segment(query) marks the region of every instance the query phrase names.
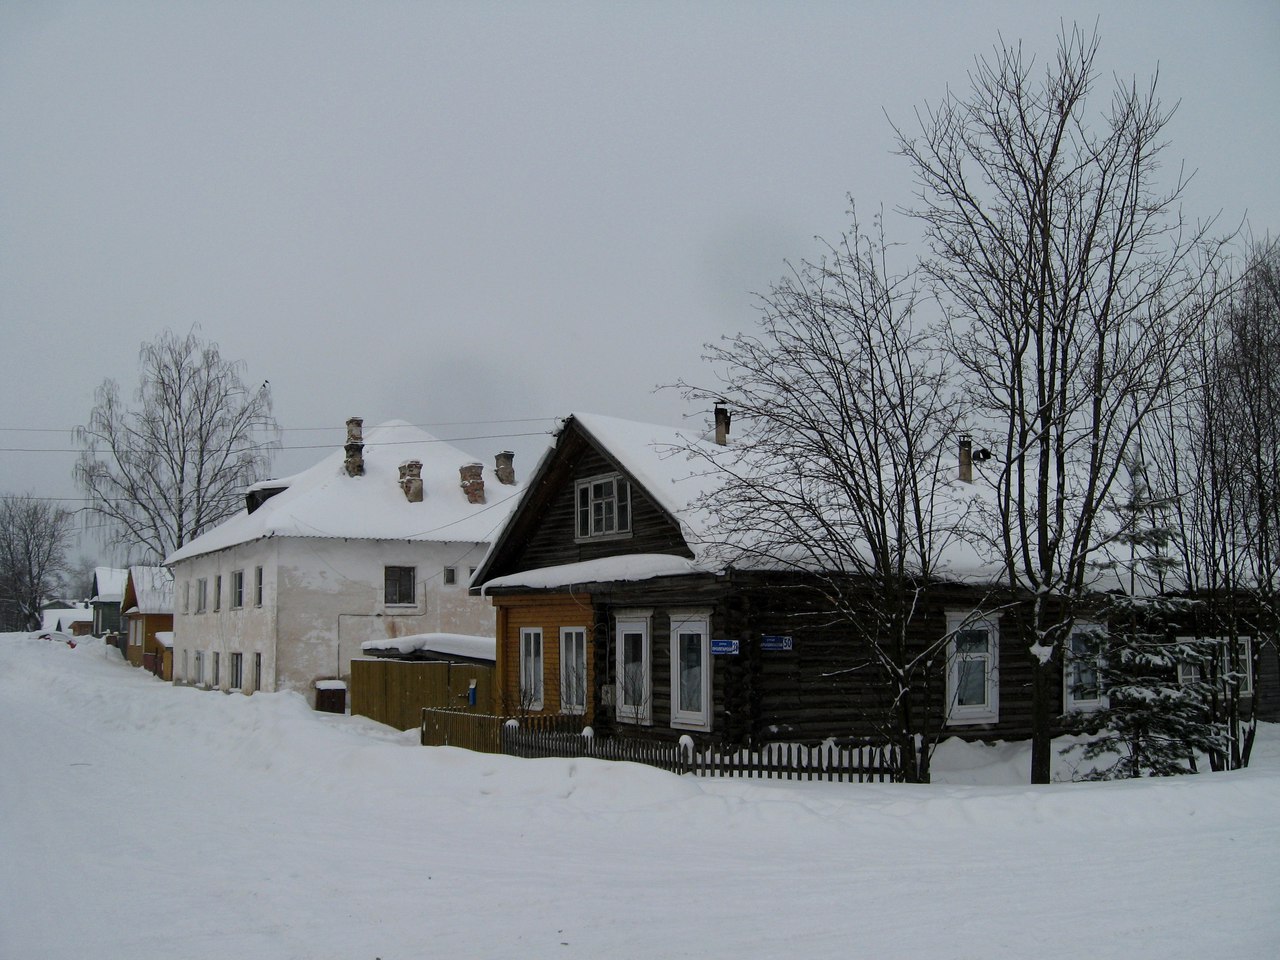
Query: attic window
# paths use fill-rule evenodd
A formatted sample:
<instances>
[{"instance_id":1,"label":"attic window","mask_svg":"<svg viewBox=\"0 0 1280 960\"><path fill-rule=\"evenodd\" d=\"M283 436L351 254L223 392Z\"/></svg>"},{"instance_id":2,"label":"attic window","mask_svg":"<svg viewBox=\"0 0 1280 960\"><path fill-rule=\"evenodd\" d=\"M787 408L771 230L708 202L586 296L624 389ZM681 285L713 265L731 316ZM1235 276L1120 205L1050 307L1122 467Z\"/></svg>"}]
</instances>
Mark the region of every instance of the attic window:
<instances>
[{"instance_id":1,"label":"attic window","mask_svg":"<svg viewBox=\"0 0 1280 960\"><path fill-rule=\"evenodd\" d=\"M625 536L631 532L630 489L629 482L615 474L578 481L576 488L577 539Z\"/></svg>"}]
</instances>

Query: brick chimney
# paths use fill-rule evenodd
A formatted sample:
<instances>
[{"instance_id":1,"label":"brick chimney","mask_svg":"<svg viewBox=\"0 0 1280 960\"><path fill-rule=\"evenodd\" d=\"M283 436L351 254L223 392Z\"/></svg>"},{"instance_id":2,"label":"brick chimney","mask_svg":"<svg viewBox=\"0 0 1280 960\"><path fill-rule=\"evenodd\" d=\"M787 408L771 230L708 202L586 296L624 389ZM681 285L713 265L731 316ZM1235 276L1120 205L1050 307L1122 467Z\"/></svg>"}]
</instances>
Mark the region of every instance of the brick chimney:
<instances>
[{"instance_id":1,"label":"brick chimney","mask_svg":"<svg viewBox=\"0 0 1280 960\"><path fill-rule=\"evenodd\" d=\"M515 485L516 479L513 463L514 453L510 451L503 451L495 455L495 471L498 481L505 485Z\"/></svg>"},{"instance_id":2,"label":"brick chimney","mask_svg":"<svg viewBox=\"0 0 1280 960\"><path fill-rule=\"evenodd\" d=\"M409 503L419 503L423 501L424 491L421 475L422 463L417 460L409 460L399 465L400 485Z\"/></svg>"},{"instance_id":3,"label":"brick chimney","mask_svg":"<svg viewBox=\"0 0 1280 960\"><path fill-rule=\"evenodd\" d=\"M727 407L722 403L717 403L714 408L715 426L715 441L717 445L723 446L727 445L731 421L731 415Z\"/></svg>"},{"instance_id":4,"label":"brick chimney","mask_svg":"<svg viewBox=\"0 0 1280 960\"><path fill-rule=\"evenodd\" d=\"M479 463L472 463L460 467L461 487L467 498L469 503L476 504L482 504L486 502L485 498L483 472L483 465Z\"/></svg>"},{"instance_id":5,"label":"brick chimney","mask_svg":"<svg viewBox=\"0 0 1280 960\"><path fill-rule=\"evenodd\" d=\"M961 434L959 438L959 469L958 478L962 483L973 483L973 469L972 442L969 434Z\"/></svg>"},{"instance_id":6,"label":"brick chimney","mask_svg":"<svg viewBox=\"0 0 1280 960\"><path fill-rule=\"evenodd\" d=\"M344 466L348 475L354 477L364 475L362 419L353 417L347 420L347 440L344 448L346 456Z\"/></svg>"}]
</instances>

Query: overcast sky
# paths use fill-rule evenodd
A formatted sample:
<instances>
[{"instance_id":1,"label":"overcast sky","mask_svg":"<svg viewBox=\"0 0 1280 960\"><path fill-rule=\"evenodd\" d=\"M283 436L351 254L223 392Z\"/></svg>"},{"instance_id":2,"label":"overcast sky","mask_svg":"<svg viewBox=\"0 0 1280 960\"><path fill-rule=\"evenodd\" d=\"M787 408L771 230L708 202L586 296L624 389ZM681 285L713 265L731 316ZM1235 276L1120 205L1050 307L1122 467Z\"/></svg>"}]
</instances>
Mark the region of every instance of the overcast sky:
<instances>
[{"instance_id":1,"label":"overcast sky","mask_svg":"<svg viewBox=\"0 0 1280 960\"><path fill-rule=\"evenodd\" d=\"M674 424L697 412L657 385L682 377L707 381L700 345L754 324L753 293L766 290L791 260L816 254L814 236L839 236L851 194L864 216L911 202L912 173L894 151L893 121L910 128L915 107L966 84L966 70L1002 36L1051 55L1062 15L1099 28L1103 76L1158 77L1162 98L1177 107L1166 160L1197 171L1183 206L1193 218L1221 213L1224 230L1246 218L1255 236L1280 231L1280 3L699 3L173 2L6 2L0 3L0 312L5 370L0 389L0 491L75 497L69 452L29 453L14 448L66 448L104 376L134 389L139 342L194 326L246 365L246 382L270 381L285 446L276 472L294 472L324 454L307 446L342 443L345 418L406 419L447 438L546 431L555 417L579 410ZM482 456L510 446L527 473L542 440L498 436L458 444ZM918 224L890 215L890 238L914 242Z\"/></svg>"}]
</instances>

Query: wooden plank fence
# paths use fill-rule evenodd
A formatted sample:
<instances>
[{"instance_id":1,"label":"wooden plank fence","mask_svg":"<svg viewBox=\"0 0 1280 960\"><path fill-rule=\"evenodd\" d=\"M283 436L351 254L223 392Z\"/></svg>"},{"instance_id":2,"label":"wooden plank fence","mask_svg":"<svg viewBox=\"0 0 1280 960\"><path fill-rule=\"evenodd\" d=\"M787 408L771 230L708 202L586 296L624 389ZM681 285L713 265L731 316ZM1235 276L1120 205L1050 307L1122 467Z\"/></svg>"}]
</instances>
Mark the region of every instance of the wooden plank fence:
<instances>
[{"instance_id":1,"label":"wooden plank fence","mask_svg":"<svg viewBox=\"0 0 1280 960\"><path fill-rule=\"evenodd\" d=\"M867 742L846 744L828 742L818 745L784 743L770 744L758 749L624 738L595 736L583 728L581 718L560 716L502 717L452 711L423 710L422 744L427 745L449 745L524 758L588 758L641 763L676 773L706 776L841 782L888 782L901 780L901 769L897 749L888 744Z\"/></svg>"}]
</instances>

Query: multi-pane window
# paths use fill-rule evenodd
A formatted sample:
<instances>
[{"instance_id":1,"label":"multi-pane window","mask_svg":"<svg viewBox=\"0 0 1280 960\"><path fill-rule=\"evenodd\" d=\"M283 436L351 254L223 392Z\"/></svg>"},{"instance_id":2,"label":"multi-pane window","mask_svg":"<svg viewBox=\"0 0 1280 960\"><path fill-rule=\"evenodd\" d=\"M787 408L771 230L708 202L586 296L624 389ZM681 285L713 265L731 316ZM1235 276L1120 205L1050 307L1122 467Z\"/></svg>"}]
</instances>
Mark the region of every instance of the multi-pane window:
<instances>
[{"instance_id":1,"label":"multi-pane window","mask_svg":"<svg viewBox=\"0 0 1280 960\"><path fill-rule=\"evenodd\" d=\"M202 613L206 611L207 607L207 579L203 578L199 578L196 582L196 592L197 596L196 601L196 613Z\"/></svg>"},{"instance_id":2,"label":"multi-pane window","mask_svg":"<svg viewBox=\"0 0 1280 960\"><path fill-rule=\"evenodd\" d=\"M262 655L259 651L254 654L253 679L253 688L254 692L262 690Z\"/></svg>"},{"instance_id":3,"label":"multi-pane window","mask_svg":"<svg viewBox=\"0 0 1280 960\"><path fill-rule=\"evenodd\" d=\"M193 682L198 685L203 685L204 681L204 655L202 651L195 651L194 656L194 673L192 677Z\"/></svg>"},{"instance_id":4,"label":"multi-pane window","mask_svg":"<svg viewBox=\"0 0 1280 960\"><path fill-rule=\"evenodd\" d=\"M541 710L543 706L543 641L541 628L520 628L520 682L521 710Z\"/></svg>"},{"instance_id":5,"label":"multi-pane window","mask_svg":"<svg viewBox=\"0 0 1280 960\"><path fill-rule=\"evenodd\" d=\"M243 660L243 655L239 652L233 652L230 656L229 685L231 690L238 690L242 688Z\"/></svg>"},{"instance_id":6,"label":"multi-pane window","mask_svg":"<svg viewBox=\"0 0 1280 960\"><path fill-rule=\"evenodd\" d=\"M1085 711L1099 709L1103 704L1103 695L1100 672L1100 660L1103 635L1098 624L1076 624L1066 643L1065 692L1065 710L1070 711Z\"/></svg>"},{"instance_id":7,"label":"multi-pane window","mask_svg":"<svg viewBox=\"0 0 1280 960\"><path fill-rule=\"evenodd\" d=\"M244 570L237 570L232 573L231 578L231 594L230 605L234 610L243 607L244 597Z\"/></svg>"},{"instance_id":8,"label":"multi-pane window","mask_svg":"<svg viewBox=\"0 0 1280 960\"><path fill-rule=\"evenodd\" d=\"M629 533L631 529L630 487L628 481L616 475L579 481L576 486L577 508L577 538L619 536Z\"/></svg>"},{"instance_id":9,"label":"multi-pane window","mask_svg":"<svg viewBox=\"0 0 1280 960\"><path fill-rule=\"evenodd\" d=\"M580 627L565 627L560 630L561 701L562 713L579 714L584 713L586 708L586 678L587 672L586 649L586 630Z\"/></svg>"},{"instance_id":10,"label":"multi-pane window","mask_svg":"<svg viewBox=\"0 0 1280 960\"><path fill-rule=\"evenodd\" d=\"M673 612L671 616L671 680L672 700L671 726L676 727L706 730L710 728L710 661L709 618L706 612Z\"/></svg>"},{"instance_id":11,"label":"multi-pane window","mask_svg":"<svg viewBox=\"0 0 1280 960\"><path fill-rule=\"evenodd\" d=\"M446 566L443 570L443 583L446 585L454 585L457 581L457 571L455 567L451 566Z\"/></svg>"},{"instance_id":12,"label":"multi-pane window","mask_svg":"<svg viewBox=\"0 0 1280 960\"><path fill-rule=\"evenodd\" d=\"M261 607L263 603L263 567L258 565L255 569L255 606Z\"/></svg>"},{"instance_id":13,"label":"multi-pane window","mask_svg":"<svg viewBox=\"0 0 1280 960\"><path fill-rule=\"evenodd\" d=\"M190 606L191 584L189 580L183 581L183 613L186 614L190 612Z\"/></svg>"},{"instance_id":14,"label":"multi-pane window","mask_svg":"<svg viewBox=\"0 0 1280 960\"><path fill-rule=\"evenodd\" d=\"M223 576L219 574L214 577L214 586L213 609L216 612L221 609L222 587Z\"/></svg>"},{"instance_id":15,"label":"multi-pane window","mask_svg":"<svg viewBox=\"0 0 1280 960\"><path fill-rule=\"evenodd\" d=\"M211 685L216 688L220 686L220 652L214 651L212 654L212 666Z\"/></svg>"},{"instance_id":16,"label":"multi-pane window","mask_svg":"<svg viewBox=\"0 0 1280 960\"><path fill-rule=\"evenodd\" d=\"M415 568L406 566L386 566L384 572L384 593L385 603L389 605L410 605L415 603Z\"/></svg>"},{"instance_id":17,"label":"multi-pane window","mask_svg":"<svg viewBox=\"0 0 1280 960\"><path fill-rule=\"evenodd\" d=\"M995 619L979 619L954 614L948 616L948 631L950 635L947 678L948 724L987 723L998 721L998 628Z\"/></svg>"},{"instance_id":18,"label":"multi-pane window","mask_svg":"<svg viewBox=\"0 0 1280 960\"><path fill-rule=\"evenodd\" d=\"M1216 673L1216 680L1219 694L1227 694L1233 691L1240 696L1252 696L1252 662L1250 637L1231 638L1223 637L1217 639L1217 658L1206 658L1206 662L1184 661L1179 663L1177 670L1179 683L1186 684L1199 681L1205 676L1205 667L1209 665ZM1179 638L1181 642L1188 643L1196 642L1191 638Z\"/></svg>"},{"instance_id":19,"label":"multi-pane window","mask_svg":"<svg viewBox=\"0 0 1280 960\"><path fill-rule=\"evenodd\" d=\"M616 661L617 689L615 699L618 720L647 724L651 721L651 701L652 679L650 673L650 620L648 616L619 616L616 625Z\"/></svg>"}]
</instances>

